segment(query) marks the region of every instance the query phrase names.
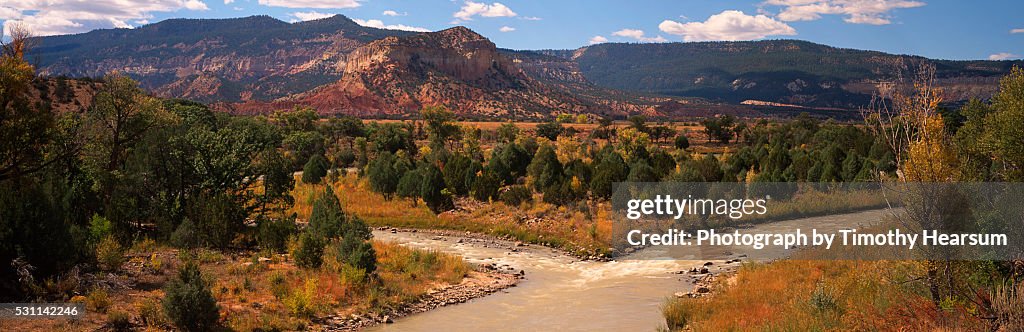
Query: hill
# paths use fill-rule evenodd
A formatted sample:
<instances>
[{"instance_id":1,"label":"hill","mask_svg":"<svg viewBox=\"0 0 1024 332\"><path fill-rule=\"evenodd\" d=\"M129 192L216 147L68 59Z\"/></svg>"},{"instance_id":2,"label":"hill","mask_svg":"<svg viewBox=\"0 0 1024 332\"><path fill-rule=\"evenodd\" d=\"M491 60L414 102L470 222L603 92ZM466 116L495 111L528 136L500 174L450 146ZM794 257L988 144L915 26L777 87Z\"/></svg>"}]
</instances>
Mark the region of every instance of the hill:
<instances>
[{"instance_id":1,"label":"hill","mask_svg":"<svg viewBox=\"0 0 1024 332\"><path fill-rule=\"evenodd\" d=\"M764 41L666 43L631 44L617 43L600 44L572 50L538 51L545 54L575 61L585 79L603 87L676 96L698 97L735 103L750 100L821 107L857 108L867 104L877 81L911 77L924 64L935 65L938 82L947 92L947 99L955 101L976 97L986 98L994 93L999 77L1008 73L1013 65L1024 66L1024 61L963 61L933 60L918 56L889 54L880 52L838 48L797 40L768 40Z\"/></svg>"},{"instance_id":2,"label":"hill","mask_svg":"<svg viewBox=\"0 0 1024 332\"><path fill-rule=\"evenodd\" d=\"M352 51L347 58L343 76L337 81L305 93L269 102L221 103L216 107L235 113L262 113L299 106L311 106L321 113L400 118L417 114L422 107L430 105L445 105L461 116L479 119L540 119L559 113L592 113L609 115L635 113L661 116L673 110L660 104L673 98L648 98L594 86L581 77L567 77L547 68L566 66L562 71L571 72L571 61L526 53L514 54L500 50L488 39L464 27L455 27L441 31L398 37L387 37L369 43Z\"/></svg>"},{"instance_id":3,"label":"hill","mask_svg":"<svg viewBox=\"0 0 1024 332\"><path fill-rule=\"evenodd\" d=\"M266 16L258 16L230 19L171 19L133 29L115 29L97 30L81 34L37 38L37 46L30 58L39 59L40 74L53 76L98 77L113 71L123 72L140 81L144 87L163 97L187 98L207 102L222 101L268 100L306 91L339 78L342 74L346 54L368 42L389 36L410 35L410 32L362 27L343 15L328 18L291 24Z\"/></svg>"}]
</instances>

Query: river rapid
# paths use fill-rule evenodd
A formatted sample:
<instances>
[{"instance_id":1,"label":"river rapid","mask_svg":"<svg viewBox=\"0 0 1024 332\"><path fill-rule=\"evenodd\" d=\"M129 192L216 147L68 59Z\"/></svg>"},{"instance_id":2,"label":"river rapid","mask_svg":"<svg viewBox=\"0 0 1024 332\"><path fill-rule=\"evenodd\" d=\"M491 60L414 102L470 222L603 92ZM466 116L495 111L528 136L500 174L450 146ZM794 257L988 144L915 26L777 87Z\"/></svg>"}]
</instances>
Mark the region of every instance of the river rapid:
<instances>
[{"instance_id":1,"label":"river rapid","mask_svg":"<svg viewBox=\"0 0 1024 332\"><path fill-rule=\"evenodd\" d=\"M470 237L437 235L429 232L396 232L374 231L377 240L390 241L414 248L434 250L459 255L474 264L492 264L499 268L525 272L525 278L516 287L462 304L444 307L399 319L392 324L374 326L370 331L653 331L665 325L660 308L667 298L678 292L691 290L695 278L686 271L712 261L709 272L718 273L735 268L739 263L724 263L729 260L753 254L750 248L717 247L711 252L704 250L698 256L675 252L678 247L649 247L607 262L583 261L553 249L535 245L517 246L514 242ZM782 232L799 227L814 227L824 232L872 224L883 218L883 211L868 211L858 213L784 221L755 226L743 232ZM776 250L755 253L760 258L783 258L788 250ZM684 259L668 259L668 254Z\"/></svg>"}]
</instances>

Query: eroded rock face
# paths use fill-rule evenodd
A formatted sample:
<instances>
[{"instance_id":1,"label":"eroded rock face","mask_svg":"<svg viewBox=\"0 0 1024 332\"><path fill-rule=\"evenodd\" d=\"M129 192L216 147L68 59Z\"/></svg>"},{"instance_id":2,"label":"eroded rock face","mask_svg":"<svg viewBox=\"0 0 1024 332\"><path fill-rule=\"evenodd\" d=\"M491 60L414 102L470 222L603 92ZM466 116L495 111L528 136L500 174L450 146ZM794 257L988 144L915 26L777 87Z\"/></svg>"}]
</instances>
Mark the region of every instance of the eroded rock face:
<instances>
[{"instance_id":1,"label":"eroded rock face","mask_svg":"<svg viewBox=\"0 0 1024 332\"><path fill-rule=\"evenodd\" d=\"M161 97L193 99L206 102L223 101L269 100L303 92L338 79L344 73L347 54L370 41L388 36L412 34L408 32L363 27L341 15L329 18L290 24L265 16L213 20L173 19L133 29L99 30L83 34L41 38L36 54L42 62L39 73L47 76L100 77L112 72L125 73L140 81L141 85Z\"/></svg>"},{"instance_id":2,"label":"eroded rock face","mask_svg":"<svg viewBox=\"0 0 1024 332\"><path fill-rule=\"evenodd\" d=\"M333 114L339 113L366 116L393 116L398 117L414 115L426 105L444 105L459 114L480 118L540 118L559 112L589 112L598 110L598 103L580 98L562 86L537 80L529 76L510 59L502 54L491 41L465 27L457 27L441 31L401 37L389 37L368 43L349 54L343 76L337 81L305 94L272 103L249 103L232 106L234 111L242 113L264 112L275 109L286 109L296 105L315 107L320 113Z\"/></svg>"}]
</instances>

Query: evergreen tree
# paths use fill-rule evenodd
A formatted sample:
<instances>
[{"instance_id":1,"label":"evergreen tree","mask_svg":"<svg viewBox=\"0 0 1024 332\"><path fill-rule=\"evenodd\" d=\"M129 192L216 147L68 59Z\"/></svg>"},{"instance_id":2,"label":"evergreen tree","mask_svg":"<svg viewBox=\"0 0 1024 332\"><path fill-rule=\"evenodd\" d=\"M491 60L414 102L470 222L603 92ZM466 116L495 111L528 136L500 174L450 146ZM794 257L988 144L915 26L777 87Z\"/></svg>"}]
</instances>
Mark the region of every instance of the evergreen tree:
<instances>
[{"instance_id":1,"label":"evergreen tree","mask_svg":"<svg viewBox=\"0 0 1024 332\"><path fill-rule=\"evenodd\" d=\"M309 184L319 184L323 177L327 175L329 164L325 158L320 154L314 154L303 167L302 182Z\"/></svg>"},{"instance_id":2,"label":"evergreen tree","mask_svg":"<svg viewBox=\"0 0 1024 332\"><path fill-rule=\"evenodd\" d=\"M372 190L382 194L386 200L390 200L397 189L398 183L402 175L396 167L399 161L395 155L389 152L384 152L379 154L376 158L371 161L367 167L366 175Z\"/></svg>"},{"instance_id":3,"label":"evergreen tree","mask_svg":"<svg viewBox=\"0 0 1024 332\"><path fill-rule=\"evenodd\" d=\"M612 194L612 189L613 183L625 181L630 173L627 165L620 155L614 151L605 154L594 168L594 176L590 184L591 191L595 197L610 198Z\"/></svg>"},{"instance_id":4,"label":"evergreen tree","mask_svg":"<svg viewBox=\"0 0 1024 332\"><path fill-rule=\"evenodd\" d=\"M446 185L444 179L443 174L437 166L431 164L424 168L423 179L420 189L420 196L431 211L435 213L439 213L454 208L454 204L451 196L446 189Z\"/></svg>"},{"instance_id":5,"label":"evergreen tree","mask_svg":"<svg viewBox=\"0 0 1024 332\"><path fill-rule=\"evenodd\" d=\"M323 238L333 238L341 235L343 225L347 218L341 207L341 205L331 186L326 186L325 190L315 199L310 217L308 222L309 232Z\"/></svg>"},{"instance_id":6,"label":"evergreen tree","mask_svg":"<svg viewBox=\"0 0 1024 332\"><path fill-rule=\"evenodd\" d=\"M546 188L561 182L563 175L563 169L562 165L558 159L553 147L549 144L545 144L539 148L531 163L528 168L528 173L533 179L533 183L535 190L542 191Z\"/></svg>"}]
</instances>

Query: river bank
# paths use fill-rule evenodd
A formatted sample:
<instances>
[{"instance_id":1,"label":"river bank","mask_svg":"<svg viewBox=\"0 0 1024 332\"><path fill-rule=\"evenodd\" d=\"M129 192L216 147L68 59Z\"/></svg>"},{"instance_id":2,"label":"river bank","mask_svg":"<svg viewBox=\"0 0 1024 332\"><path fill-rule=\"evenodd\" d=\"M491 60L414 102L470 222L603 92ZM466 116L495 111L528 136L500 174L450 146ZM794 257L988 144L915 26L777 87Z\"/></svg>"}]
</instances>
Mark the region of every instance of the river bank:
<instances>
[{"instance_id":1,"label":"river bank","mask_svg":"<svg viewBox=\"0 0 1024 332\"><path fill-rule=\"evenodd\" d=\"M462 303L503 290L510 287L514 287L524 275L508 270L499 270L489 267L480 267L478 271L470 271L466 277L458 284L439 287L408 303L398 305L378 313L356 314L345 316L334 315L325 317L321 320L323 331L354 331L380 324L391 324L396 319L406 316L423 312L445 306Z\"/></svg>"}]
</instances>

